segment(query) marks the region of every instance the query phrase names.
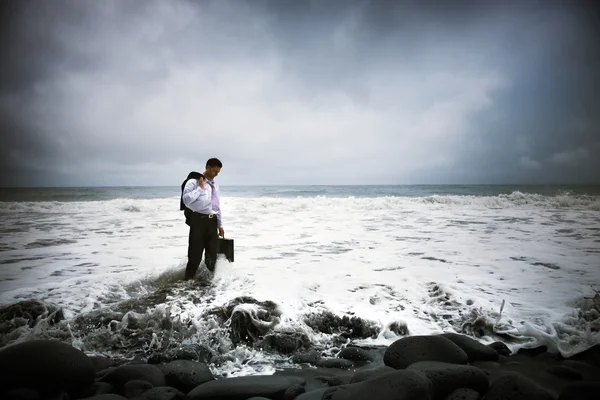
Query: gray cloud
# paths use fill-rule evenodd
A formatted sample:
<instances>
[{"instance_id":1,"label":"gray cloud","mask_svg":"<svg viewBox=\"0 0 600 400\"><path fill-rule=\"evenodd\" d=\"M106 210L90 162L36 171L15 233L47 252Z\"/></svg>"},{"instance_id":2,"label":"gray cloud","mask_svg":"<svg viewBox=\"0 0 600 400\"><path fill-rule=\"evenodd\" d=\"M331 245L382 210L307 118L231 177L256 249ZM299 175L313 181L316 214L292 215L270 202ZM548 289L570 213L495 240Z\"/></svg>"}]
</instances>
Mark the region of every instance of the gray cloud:
<instances>
[{"instance_id":1,"label":"gray cloud","mask_svg":"<svg viewBox=\"0 0 600 400\"><path fill-rule=\"evenodd\" d=\"M597 181L599 138L598 99L600 52L594 42L597 32L595 14L578 2L553 2L553 7L537 2L460 2L440 8L439 2L301 1L194 2L168 1L39 2L10 3L3 11L2 57L6 61L0 68L0 127L5 145L0 149L1 184L177 184L193 169L201 169L206 159L215 155L225 162L221 183L372 183Z\"/></svg>"}]
</instances>

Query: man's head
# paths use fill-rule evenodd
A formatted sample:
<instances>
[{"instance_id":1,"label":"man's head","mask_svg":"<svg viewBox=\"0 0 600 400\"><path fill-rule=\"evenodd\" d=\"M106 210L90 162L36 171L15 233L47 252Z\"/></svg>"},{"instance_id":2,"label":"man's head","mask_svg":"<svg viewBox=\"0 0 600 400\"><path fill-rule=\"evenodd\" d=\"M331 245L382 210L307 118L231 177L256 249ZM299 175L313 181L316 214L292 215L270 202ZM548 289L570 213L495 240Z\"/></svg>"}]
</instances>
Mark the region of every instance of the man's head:
<instances>
[{"instance_id":1,"label":"man's head","mask_svg":"<svg viewBox=\"0 0 600 400\"><path fill-rule=\"evenodd\" d=\"M207 179L213 180L219 173L222 167L222 165L221 161L216 158L210 158L206 163L206 169L204 174Z\"/></svg>"}]
</instances>

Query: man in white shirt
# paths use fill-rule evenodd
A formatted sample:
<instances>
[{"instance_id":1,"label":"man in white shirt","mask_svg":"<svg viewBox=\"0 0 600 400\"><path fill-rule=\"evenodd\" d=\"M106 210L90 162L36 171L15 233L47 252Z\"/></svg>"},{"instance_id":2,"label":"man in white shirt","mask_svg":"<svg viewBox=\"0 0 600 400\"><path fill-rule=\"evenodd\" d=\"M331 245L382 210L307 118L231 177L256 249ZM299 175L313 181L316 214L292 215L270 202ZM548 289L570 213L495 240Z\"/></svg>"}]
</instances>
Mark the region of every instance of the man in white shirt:
<instances>
[{"instance_id":1,"label":"man in white shirt","mask_svg":"<svg viewBox=\"0 0 600 400\"><path fill-rule=\"evenodd\" d=\"M205 263L208 270L214 273L217 258L218 242L218 236L224 237L224 231L220 204L219 187L215 184L214 180L222 168L222 162L215 158L211 158L206 163L206 168L203 174L198 174L197 179L188 177L184 183L182 191L182 204L187 208L186 215L186 223L190 226L188 242L188 261L185 273L185 279L193 279L201 262L203 250L205 254Z\"/></svg>"}]
</instances>

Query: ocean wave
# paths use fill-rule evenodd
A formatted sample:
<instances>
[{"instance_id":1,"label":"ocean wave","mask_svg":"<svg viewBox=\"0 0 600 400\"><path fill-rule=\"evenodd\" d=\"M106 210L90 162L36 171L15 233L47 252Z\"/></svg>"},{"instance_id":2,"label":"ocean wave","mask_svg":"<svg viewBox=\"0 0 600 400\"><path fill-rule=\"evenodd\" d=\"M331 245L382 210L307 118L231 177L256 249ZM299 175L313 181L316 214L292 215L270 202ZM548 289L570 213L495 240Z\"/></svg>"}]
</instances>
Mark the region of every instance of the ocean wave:
<instances>
[{"instance_id":1,"label":"ocean wave","mask_svg":"<svg viewBox=\"0 0 600 400\"><path fill-rule=\"evenodd\" d=\"M419 197L391 196L365 197L329 197L325 195L288 197L223 197L222 203L250 211L259 208L276 208L287 207L294 211L308 210L315 207L329 207L368 210L386 210L430 207L434 208L509 209L567 210L586 211L600 211L600 196L574 194L566 192L553 196L515 191L509 194L503 194L492 196L458 195L434 195ZM177 198L170 197L159 199L117 199L101 201L71 202L0 202L0 214L20 213L67 213L112 212L116 211L131 212L140 212L179 211L179 202Z\"/></svg>"}]
</instances>

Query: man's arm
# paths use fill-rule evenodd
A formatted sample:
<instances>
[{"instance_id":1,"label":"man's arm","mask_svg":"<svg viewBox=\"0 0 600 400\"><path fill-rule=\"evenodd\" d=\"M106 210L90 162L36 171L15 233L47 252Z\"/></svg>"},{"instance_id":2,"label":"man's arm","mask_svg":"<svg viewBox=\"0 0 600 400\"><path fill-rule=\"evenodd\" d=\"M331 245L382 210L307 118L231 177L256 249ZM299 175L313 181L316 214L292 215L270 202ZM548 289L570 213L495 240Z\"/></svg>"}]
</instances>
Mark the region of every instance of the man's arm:
<instances>
[{"instance_id":1,"label":"man's arm","mask_svg":"<svg viewBox=\"0 0 600 400\"><path fill-rule=\"evenodd\" d=\"M191 179L185 185L182 198L185 205L189 208L203 209L207 207L211 202L209 194L207 190L199 185L197 180ZM192 206L192 203L195 203L196 208Z\"/></svg>"}]
</instances>

